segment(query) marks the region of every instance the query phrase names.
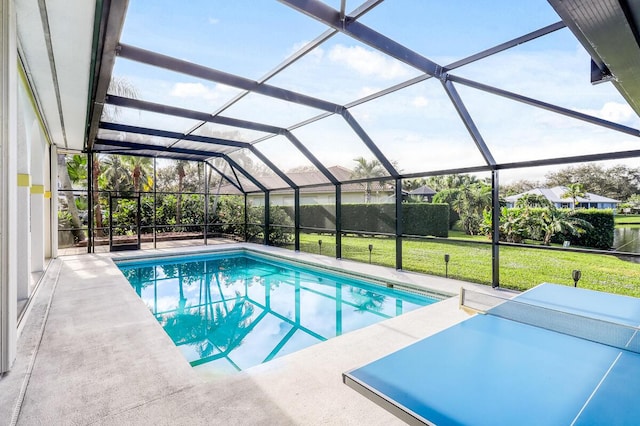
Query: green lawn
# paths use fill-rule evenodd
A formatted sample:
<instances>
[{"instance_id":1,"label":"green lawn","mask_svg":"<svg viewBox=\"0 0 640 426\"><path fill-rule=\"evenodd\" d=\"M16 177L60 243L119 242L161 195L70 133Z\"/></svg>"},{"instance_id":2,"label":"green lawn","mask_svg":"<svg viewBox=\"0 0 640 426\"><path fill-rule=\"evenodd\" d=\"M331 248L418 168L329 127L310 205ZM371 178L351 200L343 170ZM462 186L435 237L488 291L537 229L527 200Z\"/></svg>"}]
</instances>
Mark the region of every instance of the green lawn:
<instances>
[{"instance_id":1,"label":"green lawn","mask_svg":"<svg viewBox=\"0 0 640 426\"><path fill-rule=\"evenodd\" d=\"M640 215L617 215L614 217L614 221L616 226L621 225L640 225Z\"/></svg>"},{"instance_id":2,"label":"green lawn","mask_svg":"<svg viewBox=\"0 0 640 426\"><path fill-rule=\"evenodd\" d=\"M500 247L500 286L523 291L543 282L573 285L571 275L572 269L579 269L583 272L579 287L640 297L640 264L621 260L613 256L513 247ZM435 275L445 276L444 254L450 254L448 273L450 277L472 282L487 284L491 284L491 246L487 244L471 244L462 240L405 240L403 244L403 269ZM372 263L391 267L395 267L395 242L394 238L349 236L342 238L342 258L369 262L369 244L373 245L371 256ZM319 253L318 240L322 239L322 255L335 256L335 238L331 235L301 234L301 251ZM481 237L480 241L487 241L485 237Z\"/></svg>"}]
</instances>

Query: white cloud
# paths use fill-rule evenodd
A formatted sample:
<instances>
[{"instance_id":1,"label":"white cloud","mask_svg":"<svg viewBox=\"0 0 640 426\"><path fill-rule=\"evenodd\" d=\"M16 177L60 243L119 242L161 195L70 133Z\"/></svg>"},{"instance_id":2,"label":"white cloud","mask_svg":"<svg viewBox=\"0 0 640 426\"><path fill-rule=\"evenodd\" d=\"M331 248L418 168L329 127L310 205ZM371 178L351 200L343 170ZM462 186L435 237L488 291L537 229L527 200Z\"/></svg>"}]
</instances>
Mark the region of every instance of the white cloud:
<instances>
[{"instance_id":1,"label":"white cloud","mask_svg":"<svg viewBox=\"0 0 640 426\"><path fill-rule=\"evenodd\" d=\"M598 110L587 110L582 112L610 121L618 123L628 123L637 119L637 115L629 105L617 102L607 102Z\"/></svg>"},{"instance_id":2,"label":"white cloud","mask_svg":"<svg viewBox=\"0 0 640 426\"><path fill-rule=\"evenodd\" d=\"M320 47L316 47L310 52L305 55L305 57L313 58L317 61L321 60L324 56L324 50ZM296 43L292 46L287 54L287 58L294 54L307 45L310 41L304 40L305 41L300 41Z\"/></svg>"},{"instance_id":3,"label":"white cloud","mask_svg":"<svg viewBox=\"0 0 640 426\"><path fill-rule=\"evenodd\" d=\"M178 82L173 85L170 92L171 96L182 98L201 98L210 101L220 99L222 93L227 91L227 86L217 85L212 88L201 83L190 83Z\"/></svg>"},{"instance_id":4,"label":"white cloud","mask_svg":"<svg viewBox=\"0 0 640 426\"><path fill-rule=\"evenodd\" d=\"M208 20L209 24L214 25L218 24L220 21L219 19L211 17L209 17Z\"/></svg>"},{"instance_id":5,"label":"white cloud","mask_svg":"<svg viewBox=\"0 0 640 426\"><path fill-rule=\"evenodd\" d=\"M358 98L362 98L371 95L380 91L382 89L377 87L364 86L363 85L358 92Z\"/></svg>"},{"instance_id":6,"label":"white cloud","mask_svg":"<svg viewBox=\"0 0 640 426\"><path fill-rule=\"evenodd\" d=\"M408 66L394 60L375 51L366 49L360 46L352 46L350 47L338 44L331 48L328 55L329 59L333 62L344 64L361 75L368 77L374 77L386 80L401 78L407 78L412 74Z\"/></svg>"},{"instance_id":7,"label":"white cloud","mask_svg":"<svg viewBox=\"0 0 640 426\"><path fill-rule=\"evenodd\" d=\"M422 96L418 96L414 98L413 99L411 103L414 107L420 108L425 107L429 104L429 100L426 97Z\"/></svg>"}]
</instances>

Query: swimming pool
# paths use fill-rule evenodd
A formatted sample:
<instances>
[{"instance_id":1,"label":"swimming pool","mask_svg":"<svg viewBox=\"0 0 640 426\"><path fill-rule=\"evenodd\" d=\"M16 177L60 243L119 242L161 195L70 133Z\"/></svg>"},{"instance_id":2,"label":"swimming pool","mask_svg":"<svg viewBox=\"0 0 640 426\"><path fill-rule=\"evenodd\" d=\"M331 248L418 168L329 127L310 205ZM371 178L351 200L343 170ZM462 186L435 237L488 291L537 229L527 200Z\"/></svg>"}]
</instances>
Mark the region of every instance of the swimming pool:
<instances>
[{"instance_id":1,"label":"swimming pool","mask_svg":"<svg viewBox=\"0 0 640 426\"><path fill-rule=\"evenodd\" d=\"M150 258L139 260L115 261L119 268L192 366L220 374L238 371L248 368L328 339L439 301L437 296L431 297L363 281L338 273L278 259L245 252L225 252L165 258Z\"/></svg>"}]
</instances>

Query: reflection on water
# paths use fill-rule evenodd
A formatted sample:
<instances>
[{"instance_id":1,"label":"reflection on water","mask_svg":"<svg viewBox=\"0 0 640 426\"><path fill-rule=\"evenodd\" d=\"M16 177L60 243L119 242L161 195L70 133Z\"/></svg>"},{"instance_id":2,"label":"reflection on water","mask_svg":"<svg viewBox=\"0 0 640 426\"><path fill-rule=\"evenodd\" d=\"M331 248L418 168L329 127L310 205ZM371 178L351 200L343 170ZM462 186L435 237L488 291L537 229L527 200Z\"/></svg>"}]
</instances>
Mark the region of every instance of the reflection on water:
<instances>
[{"instance_id":1,"label":"reflection on water","mask_svg":"<svg viewBox=\"0 0 640 426\"><path fill-rule=\"evenodd\" d=\"M401 292L332 275L312 272L288 265L240 255L225 255L181 263L177 260L163 260L154 265L144 264L120 265L122 272L191 364L218 374L242 370L342 334L435 302L432 298Z\"/></svg>"},{"instance_id":2,"label":"reflection on water","mask_svg":"<svg viewBox=\"0 0 640 426\"><path fill-rule=\"evenodd\" d=\"M613 246L617 251L631 253L640 253L640 227L621 227L619 228L615 228L614 233L614 241ZM621 256L622 259L638 263L640 263L640 257L630 256L629 257Z\"/></svg>"}]
</instances>

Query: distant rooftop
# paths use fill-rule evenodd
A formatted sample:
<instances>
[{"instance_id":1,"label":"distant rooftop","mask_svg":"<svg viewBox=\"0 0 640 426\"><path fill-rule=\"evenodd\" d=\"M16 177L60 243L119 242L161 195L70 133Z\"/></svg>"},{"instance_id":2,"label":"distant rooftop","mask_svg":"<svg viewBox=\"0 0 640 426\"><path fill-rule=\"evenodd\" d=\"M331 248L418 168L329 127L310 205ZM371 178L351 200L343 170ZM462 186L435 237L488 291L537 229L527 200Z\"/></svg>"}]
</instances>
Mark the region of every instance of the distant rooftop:
<instances>
[{"instance_id":1,"label":"distant rooftop","mask_svg":"<svg viewBox=\"0 0 640 426\"><path fill-rule=\"evenodd\" d=\"M569 189L565 186L557 186L550 188L537 188L515 195L504 198L508 202L515 203L518 199L527 194L543 195L543 196L553 203L565 203L574 201L570 198L563 196ZM620 203L621 201L602 196L594 193L585 192L585 197L577 197L576 200L579 203Z\"/></svg>"}]
</instances>

